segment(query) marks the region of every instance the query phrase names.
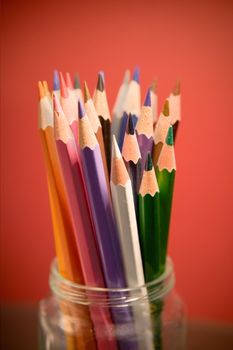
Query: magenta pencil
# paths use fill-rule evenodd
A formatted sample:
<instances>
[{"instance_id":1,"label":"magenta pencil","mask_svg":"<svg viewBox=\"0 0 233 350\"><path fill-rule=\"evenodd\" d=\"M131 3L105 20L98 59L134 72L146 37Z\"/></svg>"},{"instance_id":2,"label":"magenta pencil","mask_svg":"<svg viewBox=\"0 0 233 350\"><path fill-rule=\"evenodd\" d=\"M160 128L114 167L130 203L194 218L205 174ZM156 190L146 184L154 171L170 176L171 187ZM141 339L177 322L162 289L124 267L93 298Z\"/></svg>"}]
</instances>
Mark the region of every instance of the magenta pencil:
<instances>
[{"instance_id":1,"label":"magenta pencil","mask_svg":"<svg viewBox=\"0 0 233 350\"><path fill-rule=\"evenodd\" d=\"M78 118L77 103L76 98L74 94L70 88L67 88L64 78L62 73L60 72L60 100L62 108L66 117L68 121L68 123L73 133L75 139L76 145L78 141Z\"/></svg>"}]
</instances>

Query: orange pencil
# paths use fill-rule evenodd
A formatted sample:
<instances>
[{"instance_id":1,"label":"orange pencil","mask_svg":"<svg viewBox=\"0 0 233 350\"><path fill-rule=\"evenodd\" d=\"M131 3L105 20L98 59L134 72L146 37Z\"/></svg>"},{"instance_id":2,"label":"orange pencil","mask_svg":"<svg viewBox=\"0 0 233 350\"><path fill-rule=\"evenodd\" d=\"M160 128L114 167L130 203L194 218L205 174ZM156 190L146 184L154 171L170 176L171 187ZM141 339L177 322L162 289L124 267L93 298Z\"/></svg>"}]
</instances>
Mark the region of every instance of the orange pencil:
<instances>
[{"instance_id":1,"label":"orange pencil","mask_svg":"<svg viewBox=\"0 0 233 350\"><path fill-rule=\"evenodd\" d=\"M65 278L77 283L83 283L83 277L78 253L76 247L72 225L69 214L66 196L55 144L53 125L53 110L47 95L41 82L38 83L39 91L39 105L40 109L39 120L39 130L43 148L46 166L49 196L54 235L55 247L59 273ZM83 343L82 338L81 341L73 335L66 334L67 350L74 350L79 349L76 345L77 341ZM69 306L64 303L60 305L65 315L66 314L71 315L72 313ZM80 347L84 350L86 348Z\"/></svg>"}]
</instances>

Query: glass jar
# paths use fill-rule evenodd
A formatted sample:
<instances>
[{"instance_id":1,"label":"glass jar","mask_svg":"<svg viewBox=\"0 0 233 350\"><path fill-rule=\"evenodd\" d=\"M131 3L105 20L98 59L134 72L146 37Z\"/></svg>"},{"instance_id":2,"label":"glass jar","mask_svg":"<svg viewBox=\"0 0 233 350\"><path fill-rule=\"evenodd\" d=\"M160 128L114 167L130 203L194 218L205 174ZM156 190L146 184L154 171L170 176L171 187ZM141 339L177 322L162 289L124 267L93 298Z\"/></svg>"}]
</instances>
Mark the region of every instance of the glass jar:
<instances>
[{"instance_id":1,"label":"glass jar","mask_svg":"<svg viewBox=\"0 0 233 350\"><path fill-rule=\"evenodd\" d=\"M155 280L140 287L132 289L109 289L89 287L76 284L64 279L58 272L56 260L52 262L49 282L52 292L50 297L41 301L39 307L39 329L40 349L53 350L80 350L95 350L132 350L180 350L185 349L185 322L183 302L174 290L175 279L172 261L168 257L165 273Z\"/></svg>"}]
</instances>

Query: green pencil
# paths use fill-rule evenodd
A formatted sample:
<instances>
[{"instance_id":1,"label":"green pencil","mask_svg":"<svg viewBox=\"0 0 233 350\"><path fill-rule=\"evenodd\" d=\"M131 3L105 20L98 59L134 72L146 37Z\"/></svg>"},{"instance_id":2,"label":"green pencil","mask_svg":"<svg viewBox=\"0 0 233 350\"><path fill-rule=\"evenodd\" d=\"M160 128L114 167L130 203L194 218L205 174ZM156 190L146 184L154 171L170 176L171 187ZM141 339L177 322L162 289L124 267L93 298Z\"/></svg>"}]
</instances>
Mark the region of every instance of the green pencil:
<instances>
[{"instance_id":1,"label":"green pencil","mask_svg":"<svg viewBox=\"0 0 233 350\"><path fill-rule=\"evenodd\" d=\"M156 175L159 187L160 192L160 196L159 200L160 204L160 219L161 241L161 265L162 271L164 271L166 262L166 258L168 242L171 213L172 203L174 184L176 169L175 154L174 149L173 128L171 125L168 130L167 136L164 144L161 151L156 168Z\"/></svg>"},{"instance_id":2,"label":"green pencil","mask_svg":"<svg viewBox=\"0 0 233 350\"><path fill-rule=\"evenodd\" d=\"M159 190L151 155L149 152L148 155L141 183L138 196L138 221L140 242L143 264L145 281L148 282L152 281L160 275L161 271L160 260L161 260L160 253L160 249L161 245L160 240L160 233L159 194ZM163 308L163 301L159 299L151 302L151 318L154 329L154 344L156 350L162 350L162 321L161 317Z\"/></svg>"},{"instance_id":3,"label":"green pencil","mask_svg":"<svg viewBox=\"0 0 233 350\"><path fill-rule=\"evenodd\" d=\"M144 268L145 281L149 282L155 279L159 275L160 271L160 225L159 218L160 220L159 207L159 189L152 160L150 152L148 154L147 161L145 167L139 191L138 198L138 216L139 232L140 242Z\"/></svg>"}]
</instances>

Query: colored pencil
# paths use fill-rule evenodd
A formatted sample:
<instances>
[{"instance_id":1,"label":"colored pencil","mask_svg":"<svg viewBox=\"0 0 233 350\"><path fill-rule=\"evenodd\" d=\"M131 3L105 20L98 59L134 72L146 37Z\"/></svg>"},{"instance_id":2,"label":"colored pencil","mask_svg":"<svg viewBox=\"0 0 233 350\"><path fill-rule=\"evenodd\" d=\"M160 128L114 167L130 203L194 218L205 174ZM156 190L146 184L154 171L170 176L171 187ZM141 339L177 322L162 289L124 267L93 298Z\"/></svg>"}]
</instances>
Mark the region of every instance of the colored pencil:
<instances>
[{"instance_id":1,"label":"colored pencil","mask_svg":"<svg viewBox=\"0 0 233 350\"><path fill-rule=\"evenodd\" d=\"M134 71L132 79L129 84L128 90L125 99L123 107L123 115L120 127L118 142L120 150L122 150L122 149L124 138L126 127L126 117L127 119L126 113L128 116L131 112L134 127L135 127L138 120L139 114L140 116L141 102L141 95L139 81L139 70L137 67Z\"/></svg>"},{"instance_id":2,"label":"colored pencil","mask_svg":"<svg viewBox=\"0 0 233 350\"><path fill-rule=\"evenodd\" d=\"M48 98L44 93L44 90L41 82L38 83L40 96L39 105L40 109L39 118L39 130L43 148L47 172L48 183L52 196L50 196L51 207L53 208L53 216L54 235L56 247L56 253L58 261L59 272L66 278L74 282L81 283L83 282L83 278L78 254L76 249L73 229L70 217L67 198L63 181L61 169L55 143L54 134L54 127L53 110Z\"/></svg>"},{"instance_id":3,"label":"colored pencil","mask_svg":"<svg viewBox=\"0 0 233 350\"><path fill-rule=\"evenodd\" d=\"M160 222L159 199L159 189L158 184L156 178L155 171L150 153L148 153L147 161L143 175L139 191L138 198L138 209L139 217L138 221L139 227L139 232L141 248L144 266L145 281L149 282L155 279L159 275L160 271L160 243L161 239L160 234Z\"/></svg>"},{"instance_id":4,"label":"colored pencil","mask_svg":"<svg viewBox=\"0 0 233 350\"><path fill-rule=\"evenodd\" d=\"M99 145L89 120L79 101L79 126L80 146L84 172L87 183L88 194L92 213L96 230L96 239L98 243L106 283L108 288L124 288L126 285L122 257L116 224L114 219L110 197L105 178L103 164ZM111 310L113 318L117 327L123 324L128 326L132 324L132 320L130 311L127 307L122 310L113 307ZM119 337L118 341L121 349L133 349L137 348L134 339L127 339ZM110 297L114 297L116 293L110 292ZM119 297L119 293L116 295Z\"/></svg>"},{"instance_id":5,"label":"colored pencil","mask_svg":"<svg viewBox=\"0 0 233 350\"><path fill-rule=\"evenodd\" d=\"M174 142L175 142L179 124L181 120L181 99L180 86L180 82L181 81L177 80L176 84L172 93L170 94L169 99L169 104L171 119L171 125L173 126Z\"/></svg>"},{"instance_id":6,"label":"colored pencil","mask_svg":"<svg viewBox=\"0 0 233 350\"><path fill-rule=\"evenodd\" d=\"M99 73L98 76L98 80L96 90L94 97L94 105L100 121L102 128L104 143L106 157L108 170L108 171L110 175L111 159L111 118L109 110L108 104L103 78L101 73Z\"/></svg>"},{"instance_id":7,"label":"colored pencil","mask_svg":"<svg viewBox=\"0 0 233 350\"><path fill-rule=\"evenodd\" d=\"M75 140L76 144L78 141L78 118L77 103L76 99L72 90L67 88L62 72L59 73L60 81L60 100L62 108L67 119L70 127L73 133Z\"/></svg>"},{"instance_id":8,"label":"colored pencil","mask_svg":"<svg viewBox=\"0 0 233 350\"><path fill-rule=\"evenodd\" d=\"M167 250L168 242L169 230L171 214L172 203L174 184L176 169L176 165L174 148L173 129L170 125L167 135L166 140L162 148L158 161L156 168L156 174L159 187L160 191L160 215L161 241L161 265L164 270L165 267Z\"/></svg>"},{"instance_id":9,"label":"colored pencil","mask_svg":"<svg viewBox=\"0 0 233 350\"><path fill-rule=\"evenodd\" d=\"M134 197L135 207L137 210L137 195L139 188L141 180L142 171L141 164L141 155L134 128L132 117L133 116L129 115L127 128L125 134L123 146L122 151L122 155L126 165L132 184L133 193Z\"/></svg>"},{"instance_id":10,"label":"colored pencil","mask_svg":"<svg viewBox=\"0 0 233 350\"><path fill-rule=\"evenodd\" d=\"M96 244L94 229L89 210L89 205L87 201L86 192L82 176L82 173L79 161L79 157L73 135L69 127L68 122L59 105L59 102L54 95L54 113L55 131L56 143L60 161L62 165L63 175L70 203L70 209L74 227L76 241L78 248L83 275L85 284L94 287L105 287L104 279L99 255ZM97 343L100 348L105 350L112 349L116 349L116 345L110 334L111 319L107 308L99 310L91 306L90 310L95 330ZM109 336L103 337L100 332L102 326L108 331Z\"/></svg>"},{"instance_id":11,"label":"colored pencil","mask_svg":"<svg viewBox=\"0 0 233 350\"><path fill-rule=\"evenodd\" d=\"M121 119L122 119L124 102L125 100L129 85L130 77L130 71L126 69L122 84L121 85L117 94L117 95L112 111L112 121L111 136L115 135L117 141L118 141L120 129Z\"/></svg>"},{"instance_id":12,"label":"colored pencil","mask_svg":"<svg viewBox=\"0 0 233 350\"><path fill-rule=\"evenodd\" d=\"M84 80L84 97L85 109L88 117L90 121L94 132L100 147L104 168L107 185L109 182L109 177L107 165L106 156L104 145L104 141L103 136L102 127L92 99L90 96L89 90L86 82Z\"/></svg>"},{"instance_id":13,"label":"colored pencil","mask_svg":"<svg viewBox=\"0 0 233 350\"><path fill-rule=\"evenodd\" d=\"M119 235L127 286L129 288L141 287L145 284L143 269L137 225L132 188L130 179L121 154L114 135L113 135L112 154L111 179L111 189L113 205ZM139 349L153 349L149 307L149 303L143 303L143 305L133 305L132 308L134 317L134 321L137 331L140 336L140 340L138 342ZM139 297L146 294L146 290L142 288L142 295L138 295Z\"/></svg>"},{"instance_id":14,"label":"colored pencil","mask_svg":"<svg viewBox=\"0 0 233 350\"><path fill-rule=\"evenodd\" d=\"M154 133L153 158L153 162L155 167L156 167L161 150L166 138L169 127L171 122L171 118L169 110L169 101L167 98L164 104L163 111L160 115L155 127Z\"/></svg>"},{"instance_id":15,"label":"colored pencil","mask_svg":"<svg viewBox=\"0 0 233 350\"><path fill-rule=\"evenodd\" d=\"M153 115L151 101L151 90L149 89L146 96L144 103L144 104L141 109L141 113L136 126L136 131L137 139L139 146L141 154L142 160L142 169L144 169L148 153L152 153L153 141Z\"/></svg>"},{"instance_id":16,"label":"colored pencil","mask_svg":"<svg viewBox=\"0 0 233 350\"><path fill-rule=\"evenodd\" d=\"M38 85L40 98L39 103L39 130L43 148L45 161L46 165L49 196L54 235L55 247L59 273L65 278L76 283L84 283L80 261L75 241L72 223L70 219L69 210L58 157L54 136L54 129L53 110L49 100L45 93L43 86L40 81ZM75 350L77 341L81 344L83 343L83 336L81 335L77 337L73 335L66 333L66 344L68 350ZM60 302L60 306L65 315L73 315L68 305ZM81 350L86 348L80 346ZM96 347L92 346L92 350Z\"/></svg>"},{"instance_id":17,"label":"colored pencil","mask_svg":"<svg viewBox=\"0 0 233 350\"><path fill-rule=\"evenodd\" d=\"M139 216L138 220L141 250L143 259L144 273L146 282L150 282L156 279L161 273L161 245L160 216L159 187L156 178L155 171L150 153L148 153L147 161L143 175L138 197L138 208ZM162 349L162 321L161 316L163 308L163 300L157 300L152 303L153 311L151 314L155 328L154 333L154 341L156 349Z\"/></svg>"}]
</instances>

